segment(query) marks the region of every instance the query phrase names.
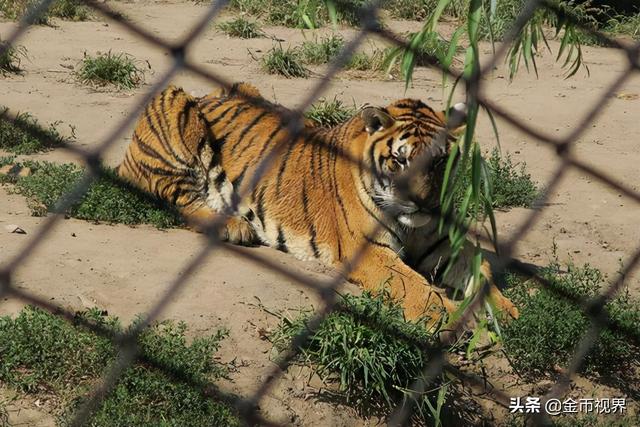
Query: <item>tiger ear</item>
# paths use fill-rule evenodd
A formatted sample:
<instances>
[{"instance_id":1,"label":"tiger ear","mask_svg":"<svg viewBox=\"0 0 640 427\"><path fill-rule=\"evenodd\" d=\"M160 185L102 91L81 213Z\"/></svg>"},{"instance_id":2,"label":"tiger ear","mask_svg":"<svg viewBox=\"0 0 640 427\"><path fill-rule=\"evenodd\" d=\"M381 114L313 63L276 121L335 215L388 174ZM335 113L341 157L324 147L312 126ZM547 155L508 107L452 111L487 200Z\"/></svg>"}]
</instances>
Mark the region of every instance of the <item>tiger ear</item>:
<instances>
[{"instance_id":1,"label":"tiger ear","mask_svg":"<svg viewBox=\"0 0 640 427\"><path fill-rule=\"evenodd\" d=\"M458 103L449 108L448 113L447 111L443 111L436 113L442 121L443 123L447 123L447 115L448 117L450 129L449 133L454 136L458 136L464 133L466 126L467 111L467 107L465 103Z\"/></svg>"},{"instance_id":2,"label":"tiger ear","mask_svg":"<svg viewBox=\"0 0 640 427\"><path fill-rule=\"evenodd\" d=\"M392 126L395 122L394 118L385 110L379 107L367 106L361 110L361 116L365 124L366 131L370 134L386 129Z\"/></svg>"},{"instance_id":3,"label":"tiger ear","mask_svg":"<svg viewBox=\"0 0 640 427\"><path fill-rule=\"evenodd\" d=\"M230 97L239 96L243 96L253 98L260 98L261 94L256 87L249 83L242 82L238 82L233 84L229 94Z\"/></svg>"}]
</instances>

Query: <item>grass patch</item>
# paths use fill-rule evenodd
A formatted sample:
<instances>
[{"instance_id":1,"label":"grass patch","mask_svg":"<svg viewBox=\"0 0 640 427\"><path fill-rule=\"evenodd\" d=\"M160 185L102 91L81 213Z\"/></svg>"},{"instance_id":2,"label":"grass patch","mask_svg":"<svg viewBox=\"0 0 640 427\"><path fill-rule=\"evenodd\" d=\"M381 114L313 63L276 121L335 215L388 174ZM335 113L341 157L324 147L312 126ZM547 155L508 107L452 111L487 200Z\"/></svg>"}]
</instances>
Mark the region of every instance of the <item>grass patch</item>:
<instances>
[{"instance_id":1,"label":"grass patch","mask_svg":"<svg viewBox=\"0 0 640 427\"><path fill-rule=\"evenodd\" d=\"M344 46L344 40L340 35L332 34L331 36L323 38L318 41L318 39L311 41L306 41L300 46L301 58L305 63L317 65L327 63L333 60L340 52Z\"/></svg>"},{"instance_id":2,"label":"grass patch","mask_svg":"<svg viewBox=\"0 0 640 427\"><path fill-rule=\"evenodd\" d=\"M503 157L497 149L494 149L488 160L488 164L493 185L493 208L504 208L521 207L530 208L538 197L540 193L536 183L532 180L530 175L526 169L526 163L516 164L513 163L511 157L508 153Z\"/></svg>"},{"instance_id":3,"label":"grass patch","mask_svg":"<svg viewBox=\"0 0 640 427\"><path fill-rule=\"evenodd\" d=\"M15 156L1 156L0 159L0 167L13 164L15 160Z\"/></svg>"},{"instance_id":4,"label":"grass patch","mask_svg":"<svg viewBox=\"0 0 640 427\"><path fill-rule=\"evenodd\" d=\"M556 366L565 367L573 355L580 340L592 324L575 303L558 295L550 289L511 273L506 279L510 286L506 294L520 308L520 317L503 327L504 346L513 366L520 375L532 379L543 377L554 371ZM585 360L581 371L586 373L633 378L640 364L640 349L635 346L620 332L603 329ZM550 282L552 287L573 297L595 298L608 285L603 274L588 264L577 266L570 263L562 268L556 257L549 265L541 270L541 276ZM608 314L626 330L634 332L636 336L640 336L640 302L631 298L626 291L605 306Z\"/></svg>"},{"instance_id":5,"label":"grass patch","mask_svg":"<svg viewBox=\"0 0 640 427\"><path fill-rule=\"evenodd\" d=\"M23 46L20 45L16 46L9 46L0 56L0 75L5 75L11 73L15 74L19 73L23 70L20 68L22 60L27 58L27 49ZM5 43L0 40L0 48L5 48Z\"/></svg>"},{"instance_id":6,"label":"grass patch","mask_svg":"<svg viewBox=\"0 0 640 427\"><path fill-rule=\"evenodd\" d=\"M114 170L106 169L101 177L92 183L85 195L65 213L71 217L85 220L135 225L136 224L150 224L160 228L177 226L182 223L178 214L155 199L120 182ZM26 197L28 205L35 216L41 216L54 210L56 203L62 196L70 191L82 178L85 169L73 164L58 164L47 162L25 162L24 165L32 168L32 175L17 179L13 191Z\"/></svg>"},{"instance_id":7,"label":"grass patch","mask_svg":"<svg viewBox=\"0 0 640 427\"><path fill-rule=\"evenodd\" d=\"M329 13L324 0L230 0L228 8L250 15L260 17L269 24L297 28L316 28L326 25L331 22ZM367 0L344 0L336 4L336 17L338 22L353 26L359 25L358 8L364 4Z\"/></svg>"},{"instance_id":8,"label":"grass patch","mask_svg":"<svg viewBox=\"0 0 640 427\"><path fill-rule=\"evenodd\" d=\"M204 425L238 425L238 421L227 407L204 395L199 387L226 375L225 369L212 360L227 332L221 330L210 336L196 338L188 345L185 335L187 329L185 324L165 321L145 330L138 339L141 359L125 371L112 392L104 399L87 425L93 426ZM74 412L103 372L116 358L117 350L108 337L97 335L84 327L78 322L71 323L38 308L26 307L15 319L7 316L0 318L0 380L7 385L24 393L55 395L54 401L65 407L58 421L62 425L68 425ZM109 334L121 333L123 330L117 318L108 317L99 310L93 309L77 315L77 319L91 322Z\"/></svg>"},{"instance_id":9,"label":"grass patch","mask_svg":"<svg viewBox=\"0 0 640 427\"><path fill-rule=\"evenodd\" d=\"M627 16L622 15L609 19L604 27L604 31L614 34L625 35L630 37L636 40L640 40L640 8L636 14Z\"/></svg>"},{"instance_id":10,"label":"grass patch","mask_svg":"<svg viewBox=\"0 0 640 427\"><path fill-rule=\"evenodd\" d=\"M113 53L110 51L106 53L98 53L95 57L86 54L75 72L75 74L79 81L85 84L100 86L105 86L111 84L121 89L132 89L141 85L144 81L144 70L132 56L125 53Z\"/></svg>"},{"instance_id":11,"label":"grass patch","mask_svg":"<svg viewBox=\"0 0 640 427\"><path fill-rule=\"evenodd\" d=\"M89 9L79 0L56 0L49 10L49 16L55 17L67 20L78 21L83 21L90 18Z\"/></svg>"},{"instance_id":12,"label":"grass patch","mask_svg":"<svg viewBox=\"0 0 640 427\"><path fill-rule=\"evenodd\" d=\"M278 45L269 50L261 59L262 67L267 73L281 75L287 78L295 78L300 77L305 78L309 76L309 70L304 67L302 59L299 50L289 48L285 49L280 45Z\"/></svg>"},{"instance_id":13,"label":"grass patch","mask_svg":"<svg viewBox=\"0 0 640 427\"><path fill-rule=\"evenodd\" d=\"M502 156L496 147L491 153L490 157L486 160L493 189L493 200L492 207L495 209L507 209L517 207L531 208L533 204L540 194L537 184L531 177L526 168L526 163L514 164L509 153L504 156ZM464 192L471 184L472 179L471 172L471 165L469 164L465 173L461 175L461 185L456 188L456 194L455 198L457 206L464 199ZM473 212L472 207L468 211Z\"/></svg>"},{"instance_id":14,"label":"grass patch","mask_svg":"<svg viewBox=\"0 0 640 427\"><path fill-rule=\"evenodd\" d=\"M265 11L268 4L268 0L229 0L227 6L229 9L237 11L246 14L255 16L259 16Z\"/></svg>"},{"instance_id":15,"label":"grass patch","mask_svg":"<svg viewBox=\"0 0 640 427\"><path fill-rule=\"evenodd\" d=\"M322 99L312 105L305 114L305 117L312 120L321 126L330 127L338 125L350 119L356 112L356 108L354 107L345 106L341 100L335 98L332 100Z\"/></svg>"},{"instance_id":16,"label":"grass patch","mask_svg":"<svg viewBox=\"0 0 640 427\"><path fill-rule=\"evenodd\" d=\"M32 23L42 25L49 25L49 19L53 17L73 21L84 21L90 18L90 13L88 8L79 0L54 0L48 10L36 18ZM2 0L0 3L0 15L8 19L15 20L19 20L40 2L35 0Z\"/></svg>"},{"instance_id":17,"label":"grass patch","mask_svg":"<svg viewBox=\"0 0 640 427\"><path fill-rule=\"evenodd\" d=\"M383 7L390 12L391 16L397 19L422 21L429 17L432 12L436 7L438 3L438 0L387 0L383 2Z\"/></svg>"},{"instance_id":18,"label":"grass patch","mask_svg":"<svg viewBox=\"0 0 640 427\"><path fill-rule=\"evenodd\" d=\"M242 17L239 17L233 20L218 24L218 28L231 37L246 39L264 37L264 33L256 22L250 21Z\"/></svg>"},{"instance_id":19,"label":"grass patch","mask_svg":"<svg viewBox=\"0 0 640 427\"><path fill-rule=\"evenodd\" d=\"M62 122L58 121L51 123L47 128L43 128L33 116L26 112L17 114L16 119L16 123L1 119L8 111L8 107L0 107L0 147L2 149L17 154L31 154L49 149L71 141L75 139L74 127L70 125L71 131L71 137L67 138L62 136L59 131L59 127Z\"/></svg>"},{"instance_id":20,"label":"grass patch","mask_svg":"<svg viewBox=\"0 0 640 427\"><path fill-rule=\"evenodd\" d=\"M344 295L340 300L339 309L330 313L300 350L300 362L308 365L327 383L337 384L340 395L350 404L369 414L371 410L387 413L403 400L406 391L420 374L427 361L422 345L435 343L435 334L429 332L423 323L410 323L405 321L401 307L382 296L374 297L366 292L361 296ZM276 351L282 351L290 345L292 338L306 328L311 315L310 311L302 311L293 318L282 315L280 325L270 337ZM419 406L419 411L429 418L429 405L441 409L450 390L440 386L433 394L425 394Z\"/></svg>"},{"instance_id":21,"label":"grass patch","mask_svg":"<svg viewBox=\"0 0 640 427\"><path fill-rule=\"evenodd\" d=\"M346 70L363 71L383 71L386 69L385 64L385 60L387 52L385 50L375 49L372 53L362 52L355 52L345 66Z\"/></svg>"}]
</instances>

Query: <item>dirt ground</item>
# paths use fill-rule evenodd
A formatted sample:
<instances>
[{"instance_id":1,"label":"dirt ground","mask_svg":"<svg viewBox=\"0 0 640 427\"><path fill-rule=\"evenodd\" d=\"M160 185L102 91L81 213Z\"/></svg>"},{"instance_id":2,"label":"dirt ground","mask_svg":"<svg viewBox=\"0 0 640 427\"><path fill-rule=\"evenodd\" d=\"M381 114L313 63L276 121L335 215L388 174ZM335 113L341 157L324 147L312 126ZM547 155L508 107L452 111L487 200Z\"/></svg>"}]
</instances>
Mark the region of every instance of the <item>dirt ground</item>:
<instances>
[{"instance_id":1,"label":"dirt ground","mask_svg":"<svg viewBox=\"0 0 640 427\"><path fill-rule=\"evenodd\" d=\"M61 120L74 126L78 145L88 148L98 146L170 64L168 56L112 23L99 19L87 22L56 22L54 27L32 27L20 42L28 51L29 59L23 62L24 75L2 77L1 103L16 111L28 111L44 123ZM160 231L148 226L132 227L63 220L20 268L16 278L19 288L50 299L52 303L74 310L98 305L126 321L138 313L148 311L204 244L200 236L185 230ZM222 249L210 255L166 308L160 317L185 320L196 334L227 326L231 333L219 354L222 362L235 362L232 380L222 387L248 397L272 370L270 344L262 339L259 330L273 327L277 320L260 308L260 303L273 311L320 304L315 294L289 279ZM619 267L619 260L628 258L640 242L639 209L635 203L581 172L571 170L553 191L537 220L516 247L516 257L540 266L549 260L554 240L561 259L588 262L613 276ZM561 136L571 132L614 80L626 70L625 58L613 49L585 47L584 56L591 76L582 71L565 81L561 67L548 52L539 58L539 79L523 70L512 83L502 64L484 80L486 96L524 122L550 135ZM634 75L617 91L624 96L608 98L601 107L602 113L574 145L572 154L638 192L640 186L638 179L640 119L640 76ZM287 79L264 74L250 53L258 58L274 44L271 39L232 40L211 26L187 53L196 63L231 80L252 82L268 98L294 108L319 81L323 67L309 79ZM375 424L380 420L360 418L350 409L314 397L318 389L294 368L289 370L260 404L264 415L271 419L298 425L356 426ZM126 52L151 65L145 86L132 91L95 90L76 83L69 70L87 54L109 51ZM206 9L189 2L144 2L110 3L132 21L169 40L178 40ZM11 259L36 232L43 219L31 217L24 199L0 187L0 265ZM498 120L502 152L509 152L516 162L526 162L530 174L544 187L560 163L552 149ZM379 78L355 79L344 73L334 79L324 96L356 103L387 104L403 95L404 82ZM444 104L440 73L419 68L407 96L420 98L438 108ZM328 271L317 265L295 261L290 256L266 248L255 248L255 252L287 268L327 280ZM54 421L26 401L8 406L14 420L30 425L51 425ZM506 239L532 211L515 209L497 215L500 238ZM294 46L313 35L312 31L266 27L266 32ZM173 82L196 94L205 94L214 87L208 82L183 72ZM130 139L130 128L104 157L107 164L117 165ZM496 143L490 122L481 116L477 137L488 150ZM68 152L57 150L29 157L59 162L76 161ZM0 305L0 315L17 313L24 302L6 298ZM637 272L626 279L632 294L640 295L640 282ZM390 27L398 32L417 28L418 23L392 22ZM7 234L3 226L17 223L27 234ZM0 21L0 36L5 38L16 24ZM348 40L356 31L342 30ZM489 56L492 47L483 44L484 52ZM358 292L352 285L344 285L347 291Z\"/></svg>"}]
</instances>

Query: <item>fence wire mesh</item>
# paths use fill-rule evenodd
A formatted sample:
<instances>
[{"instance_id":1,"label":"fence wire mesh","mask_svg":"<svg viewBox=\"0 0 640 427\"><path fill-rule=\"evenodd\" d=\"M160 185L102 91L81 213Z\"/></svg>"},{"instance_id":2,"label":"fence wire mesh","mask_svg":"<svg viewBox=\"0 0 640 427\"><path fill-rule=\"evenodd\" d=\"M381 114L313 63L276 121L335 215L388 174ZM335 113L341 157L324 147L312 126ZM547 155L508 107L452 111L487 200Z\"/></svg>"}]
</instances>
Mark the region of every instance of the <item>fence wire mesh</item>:
<instances>
[{"instance_id":1,"label":"fence wire mesh","mask_svg":"<svg viewBox=\"0 0 640 427\"><path fill-rule=\"evenodd\" d=\"M119 141L148 103L181 71L186 70L230 91L233 82L223 76L209 71L189 59L187 54L192 44L227 5L228 1L214 1L183 38L177 43L168 42L142 26L132 23L103 1L83 0L86 5L107 19L154 46L169 53L173 59L170 68L157 79L131 111L95 148L85 149L75 144L63 144L62 148L82 157L87 165L86 173L77 186L58 201L51 215L46 218L26 246L0 268L0 298L12 297L42 308L71 321L79 322L94 332L110 338L119 348L118 358L108 369L99 383L76 413L71 425L78 426L84 425L127 368L139 359L160 369L168 369L138 352L137 338L158 316L210 254L223 245L228 250L255 263L277 272L317 293L324 305L314 313L305 330L294 338L288 350L274 365L264 382L248 397L241 397L221 391L214 384L198 385L206 396L224 401L235 407L238 415L248 425L276 426L280 424L263 417L259 410L260 402L294 360L300 348L328 314L337 309L337 288L344 279L338 278L323 282L293 271L242 247L226 245L217 238L217 232L224 224L223 216L209 225L206 234L209 243L181 269L182 273L173 280L143 319L125 333L118 334L77 317L73 313L15 286L15 271L48 237L69 208L83 196L92 182L104 173L103 156L108 149ZM607 172L597 169L574 155L572 147L601 113L606 102L640 67L640 44L623 44L569 16L563 15L578 27L626 54L627 68L602 94L565 137L554 137L524 122L492 101L482 90L483 79L506 54L510 44L539 9L544 8L564 14L553 1L528 0L498 49L479 71L467 77L451 69L442 67L438 59L420 51L414 50L406 38L381 26L377 17L381 1L367 3L357 11L361 23L359 32L349 41L302 103L293 111L276 111L286 125L292 142L305 133L301 119L304 112L329 86L333 77L340 71L368 35L374 34L395 45L406 49L446 74L465 83L467 100L476 103L530 137L554 149L561 162L543 188L540 202L546 201L557 187L562 177L574 168L638 203L640 194L628 185L622 184ZM555 384L544 397L543 401L560 396L567 390L602 328L619 331L635 345L640 345L640 337L608 316L604 307L621 289L624 277L634 270L640 260L640 246L627 259L619 278L595 298L578 298L555 286L530 266L514 258L515 247L526 235L542 214L542 209L533 209L504 243L498 244L498 260L493 267L497 274L512 270L534 278L544 286L580 307L591 323L591 327L580 340L572 359ZM483 385L483 379L462 371L446 360L445 353L453 338L459 336L468 320L481 308L488 293L486 281L475 297L438 345L420 344L428 361L419 380L411 386L413 400L422 394L437 377L445 371L472 384ZM1 55L20 39L31 24L48 10L54 0L42 0L27 12L18 25L0 47ZM389 419L389 425L405 425L409 423L414 409L412 404L404 404L397 407ZM10 109L0 117L42 141L50 137L24 125ZM278 154L279 150L274 150L262 160L248 188L252 190ZM496 401L507 407L512 396L493 388L490 392ZM357 265L364 250L363 246L342 268L345 275ZM549 421L544 414L538 414L531 420L535 424L545 424ZM181 378L180 372L173 372L172 377L188 383L190 378ZM400 330L388 331L409 340ZM260 103L260 99L246 97L249 102ZM351 7L339 1L334 1L338 6Z\"/></svg>"}]
</instances>

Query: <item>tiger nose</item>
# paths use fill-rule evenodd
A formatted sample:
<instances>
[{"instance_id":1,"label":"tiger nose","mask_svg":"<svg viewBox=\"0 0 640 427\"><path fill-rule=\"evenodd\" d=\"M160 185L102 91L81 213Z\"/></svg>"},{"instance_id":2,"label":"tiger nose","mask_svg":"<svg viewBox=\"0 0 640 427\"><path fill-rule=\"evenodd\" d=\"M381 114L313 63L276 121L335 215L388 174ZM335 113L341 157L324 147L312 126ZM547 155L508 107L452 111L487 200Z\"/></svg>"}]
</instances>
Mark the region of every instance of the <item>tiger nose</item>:
<instances>
[{"instance_id":1,"label":"tiger nose","mask_svg":"<svg viewBox=\"0 0 640 427\"><path fill-rule=\"evenodd\" d=\"M403 145L404 146L399 147L395 152L392 152L392 155L401 163L405 163L407 159L407 147Z\"/></svg>"}]
</instances>

